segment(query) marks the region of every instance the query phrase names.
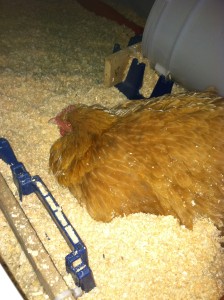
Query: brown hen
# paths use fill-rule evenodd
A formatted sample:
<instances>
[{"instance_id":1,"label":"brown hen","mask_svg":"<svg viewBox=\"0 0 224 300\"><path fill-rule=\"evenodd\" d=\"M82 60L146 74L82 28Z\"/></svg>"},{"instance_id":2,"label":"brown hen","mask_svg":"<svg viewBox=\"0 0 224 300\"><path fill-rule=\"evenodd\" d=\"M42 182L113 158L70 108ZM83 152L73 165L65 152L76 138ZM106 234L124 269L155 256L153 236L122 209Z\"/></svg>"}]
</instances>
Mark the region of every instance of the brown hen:
<instances>
[{"instance_id":1,"label":"brown hen","mask_svg":"<svg viewBox=\"0 0 224 300\"><path fill-rule=\"evenodd\" d=\"M211 93L185 94L166 96L145 101L134 101L109 109L97 106L74 105L65 109L54 119L63 134L52 146L50 152L50 168L60 184L68 188L81 204L85 206L91 216L96 220L107 222L113 218L139 212L161 215L172 215L178 218L187 228L192 228L194 217L198 215L208 216L219 227L223 227L224 212L224 99Z\"/></svg>"}]
</instances>

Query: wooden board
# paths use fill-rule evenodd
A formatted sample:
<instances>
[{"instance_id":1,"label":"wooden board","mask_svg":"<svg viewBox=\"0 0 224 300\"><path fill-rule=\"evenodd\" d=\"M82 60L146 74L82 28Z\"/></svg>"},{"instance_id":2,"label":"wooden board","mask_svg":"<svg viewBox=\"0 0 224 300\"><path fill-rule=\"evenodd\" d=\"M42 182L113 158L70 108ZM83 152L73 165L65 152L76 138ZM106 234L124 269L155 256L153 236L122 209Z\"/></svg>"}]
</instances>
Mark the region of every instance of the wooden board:
<instances>
[{"instance_id":1,"label":"wooden board","mask_svg":"<svg viewBox=\"0 0 224 300\"><path fill-rule=\"evenodd\" d=\"M37 235L31 224L29 220L23 211L19 203L14 196L8 186L3 176L0 173L0 207L23 250L28 259L32 266L39 280L45 291L48 295L50 299L54 299L60 294L65 291L69 289L67 285L52 261L44 246ZM72 295L64 299L75 299Z\"/></svg>"},{"instance_id":2,"label":"wooden board","mask_svg":"<svg viewBox=\"0 0 224 300\"><path fill-rule=\"evenodd\" d=\"M128 63L131 56L135 57L138 53L141 53L141 43L138 43L134 45L126 48L114 53L109 56L105 58L104 82L104 83L106 87L110 87L115 85L120 82L123 81L124 76L124 72L126 69Z\"/></svg>"},{"instance_id":3,"label":"wooden board","mask_svg":"<svg viewBox=\"0 0 224 300\"><path fill-rule=\"evenodd\" d=\"M90 11L95 13L95 14L114 21L121 25L124 25L134 31L136 35L142 34L144 27L140 26L128 19L117 11L117 10L102 1L98 0L77 0L84 8Z\"/></svg>"}]
</instances>

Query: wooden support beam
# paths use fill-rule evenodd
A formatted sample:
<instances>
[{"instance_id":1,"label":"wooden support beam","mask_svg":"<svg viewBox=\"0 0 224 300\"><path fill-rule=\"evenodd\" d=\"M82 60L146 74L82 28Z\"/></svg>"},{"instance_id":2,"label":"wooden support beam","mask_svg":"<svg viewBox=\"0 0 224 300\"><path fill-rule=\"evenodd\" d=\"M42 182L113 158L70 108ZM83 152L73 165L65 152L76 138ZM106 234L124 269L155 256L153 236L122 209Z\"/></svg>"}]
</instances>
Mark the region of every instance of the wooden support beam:
<instances>
[{"instance_id":1,"label":"wooden support beam","mask_svg":"<svg viewBox=\"0 0 224 300\"><path fill-rule=\"evenodd\" d=\"M115 85L120 82L123 81L124 75L124 71L126 70L130 57L135 57L141 53L141 43L137 43L137 44L131 46L114 53L109 56L105 58L104 82L107 88Z\"/></svg>"},{"instance_id":2,"label":"wooden support beam","mask_svg":"<svg viewBox=\"0 0 224 300\"><path fill-rule=\"evenodd\" d=\"M12 193L5 180L3 176L0 173L0 207L23 250L25 254L32 266L39 280L45 291L48 295L50 299L54 299L63 292L69 289L67 285L57 269L42 243L36 233L29 220L26 216L19 203L16 199ZM71 295L64 299L69 300L76 299Z\"/></svg>"},{"instance_id":3,"label":"wooden support beam","mask_svg":"<svg viewBox=\"0 0 224 300\"><path fill-rule=\"evenodd\" d=\"M117 11L114 8L100 0L77 0L84 8L92 12L93 12L97 15L101 16L114 21L121 25L124 25L134 31L136 35L142 34L144 28L138 25L130 20L126 18Z\"/></svg>"}]
</instances>

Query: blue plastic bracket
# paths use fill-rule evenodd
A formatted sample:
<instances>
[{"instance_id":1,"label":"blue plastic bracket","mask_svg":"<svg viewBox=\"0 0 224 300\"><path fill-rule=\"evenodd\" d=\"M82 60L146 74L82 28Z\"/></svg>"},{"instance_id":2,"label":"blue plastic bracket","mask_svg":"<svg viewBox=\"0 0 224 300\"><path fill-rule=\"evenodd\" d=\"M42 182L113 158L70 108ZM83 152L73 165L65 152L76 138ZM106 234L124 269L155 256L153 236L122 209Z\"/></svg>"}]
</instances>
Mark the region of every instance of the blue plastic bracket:
<instances>
[{"instance_id":1,"label":"blue plastic bracket","mask_svg":"<svg viewBox=\"0 0 224 300\"><path fill-rule=\"evenodd\" d=\"M114 86L121 92L130 100L149 99L149 98L158 97L166 94L170 94L172 90L173 85L173 81L169 79L162 75L161 74L150 96L145 98L142 94L141 96L140 90L142 86L144 75L145 67L145 63L139 63L137 58L134 58L131 64L126 77L124 81L117 84ZM134 36L129 40L128 47L135 44L141 42L143 36ZM113 53L117 52L121 50L119 43L114 45Z\"/></svg>"},{"instance_id":2,"label":"blue plastic bracket","mask_svg":"<svg viewBox=\"0 0 224 300\"><path fill-rule=\"evenodd\" d=\"M166 94L170 94L172 92L172 88L174 83L173 81L167 78L163 75L160 75L160 76L149 98L158 97L162 96Z\"/></svg>"},{"instance_id":3,"label":"blue plastic bracket","mask_svg":"<svg viewBox=\"0 0 224 300\"><path fill-rule=\"evenodd\" d=\"M14 182L19 192L20 201L24 195L28 195L34 192L38 197L48 211L57 226L70 247L72 252L65 257L65 263L67 272L71 274L77 286L81 287L83 291L88 292L96 286L95 283L92 272L88 264L87 249L76 231L71 224L63 212L53 196L47 187L39 176L31 176L27 171L22 163L18 161L8 141L4 138L0 138L0 159L10 165Z\"/></svg>"},{"instance_id":4,"label":"blue plastic bracket","mask_svg":"<svg viewBox=\"0 0 224 300\"><path fill-rule=\"evenodd\" d=\"M139 91L142 85L144 72L145 68L145 64L144 63L140 63L139 64L138 59L134 58L132 61L131 65L125 80L122 82L115 85L116 88L125 95L128 99L133 100L141 99L145 98L139 93Z\"/></svg>"}]
</instances>

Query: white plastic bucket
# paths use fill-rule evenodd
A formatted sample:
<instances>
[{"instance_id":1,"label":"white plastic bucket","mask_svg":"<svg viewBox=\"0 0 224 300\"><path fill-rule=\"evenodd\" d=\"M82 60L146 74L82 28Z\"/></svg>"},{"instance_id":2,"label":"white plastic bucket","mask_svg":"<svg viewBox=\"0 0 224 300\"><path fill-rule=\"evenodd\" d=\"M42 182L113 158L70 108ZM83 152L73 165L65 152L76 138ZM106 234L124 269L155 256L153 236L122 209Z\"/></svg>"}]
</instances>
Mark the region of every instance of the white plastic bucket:
<instances>
[{"instance_id":1,"label":"white plastic bucket","mask_svg":"<svg viewBox=\"0 0 224 300\"><path fill-rule=\"evenodd\" d=\"M202 91L214 87L220 95L224 96L224 0L156 0L150 12L144 29L142 45L143 55L148 58L153 68L161 74L166 75L170 74L173 79L181 84L188 89Z\"/></svg>"}]
</instances>

